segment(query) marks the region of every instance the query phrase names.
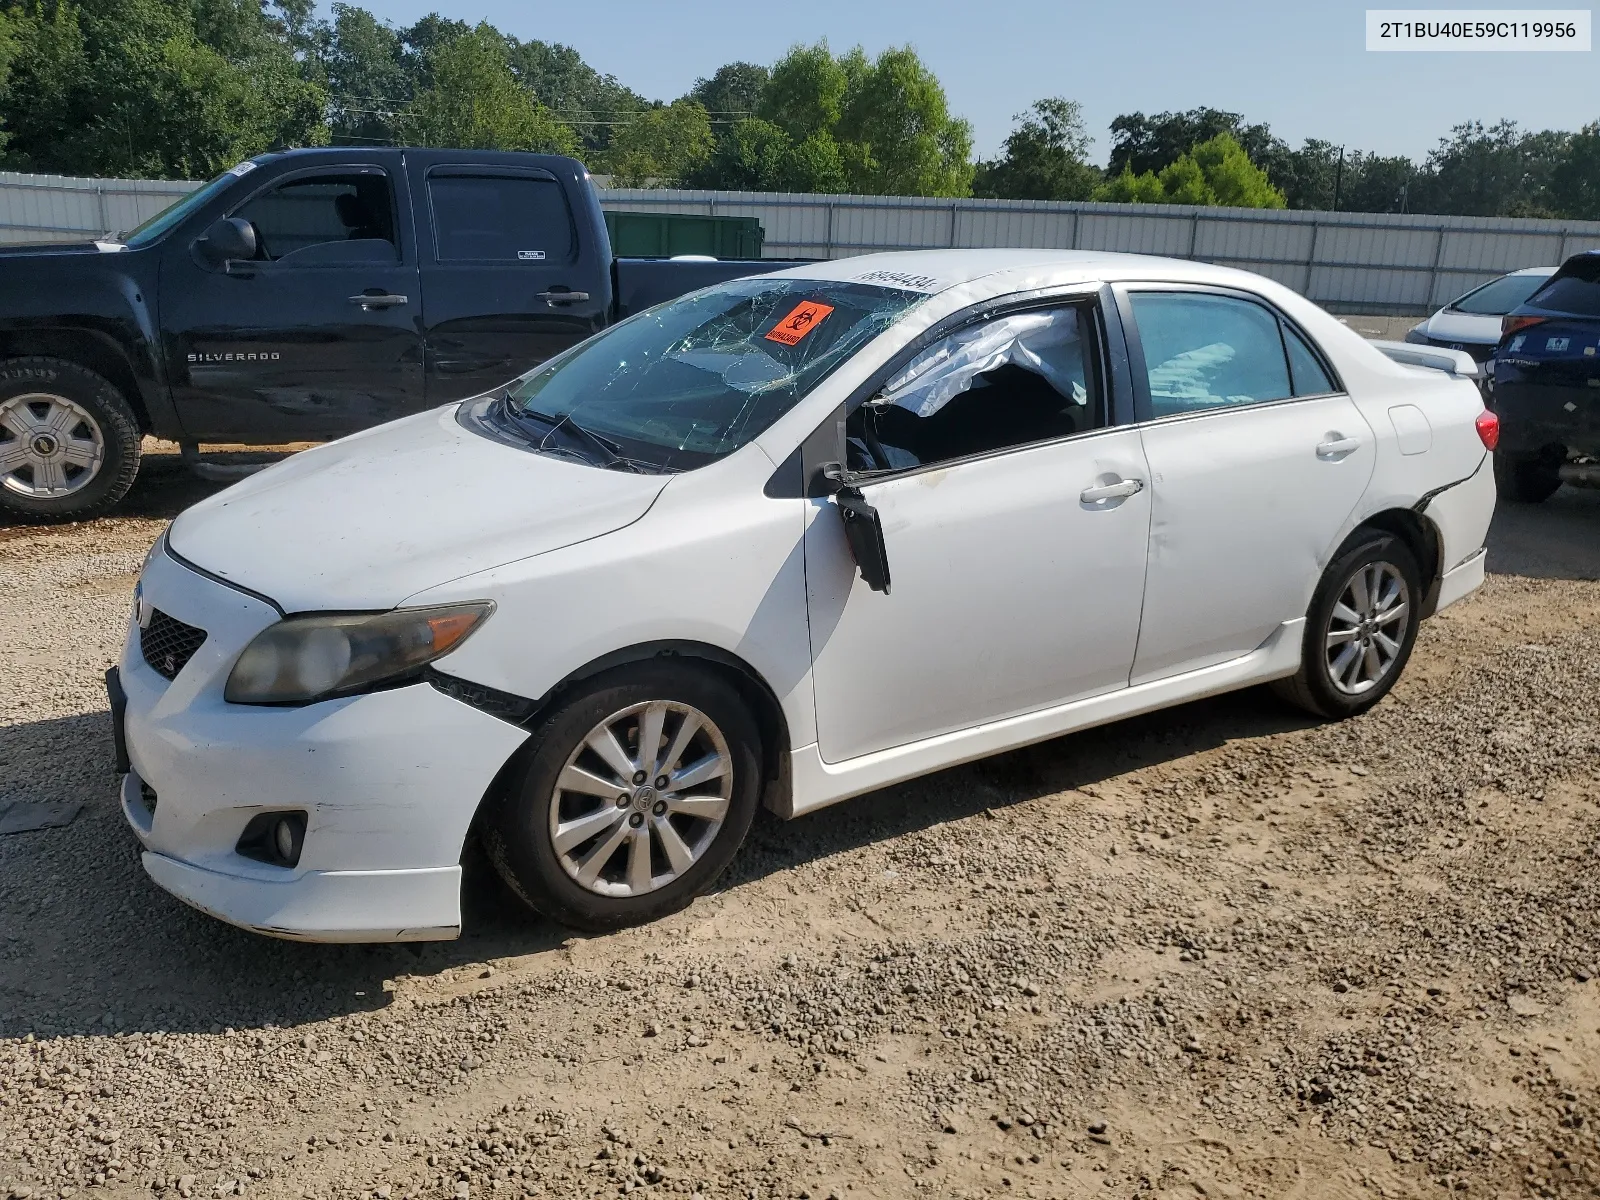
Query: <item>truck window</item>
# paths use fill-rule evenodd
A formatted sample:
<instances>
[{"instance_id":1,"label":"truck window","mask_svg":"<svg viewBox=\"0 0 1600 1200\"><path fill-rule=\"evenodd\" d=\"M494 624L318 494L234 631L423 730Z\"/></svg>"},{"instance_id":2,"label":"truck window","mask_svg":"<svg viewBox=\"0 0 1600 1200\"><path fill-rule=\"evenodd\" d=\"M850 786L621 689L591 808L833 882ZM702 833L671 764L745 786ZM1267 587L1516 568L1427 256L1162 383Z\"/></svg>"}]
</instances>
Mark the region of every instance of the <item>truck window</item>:
<instances>
[{"instance_id":1,"label":"truck window","mask_svg":"<svg viewBox=\"0 0 1600 1200\"><path fill-rule=\"evenodd\" d=\"M571 214L559 182L530 176L488 175L433 171L428 179L437 257L440 262L571 262L576 242Z\"/></svg>"},{"instance_id":2,"label":"truck window","mask_svg":"<svg viewBox=\"0 0 1600 1200\"><path fill-rule=\"evenodd\" d=\"M281 261L313 248L342 243L363 243L349 248L352 257L371 262L373 249L379 249L386 258L397 259L393 198L387 177L377 172L337 172L297 177L252 198L233 214L250 222L256 229L259 260ZM304 258L321 262L331 261L328 250Z\"/></svg>"}]
</instances>

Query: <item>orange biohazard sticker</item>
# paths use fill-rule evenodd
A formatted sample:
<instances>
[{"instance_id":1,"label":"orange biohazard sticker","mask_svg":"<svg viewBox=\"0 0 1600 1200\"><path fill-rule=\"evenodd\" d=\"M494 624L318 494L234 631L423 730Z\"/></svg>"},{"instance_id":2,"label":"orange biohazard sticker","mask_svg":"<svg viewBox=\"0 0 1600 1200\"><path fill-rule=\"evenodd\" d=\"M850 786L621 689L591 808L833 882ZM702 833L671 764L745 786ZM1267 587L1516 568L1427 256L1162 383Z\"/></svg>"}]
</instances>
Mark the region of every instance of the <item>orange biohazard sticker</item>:
<instances>
[{"instance_id":1,"label":"orange biohazard sticker","mask_svg":"<svg viewBox=\"0 0 1600 1200\"><path fill-rule=\"evenodd\" d=\"M814 301L803 301L780 320L774 328L765 335L765 339L791 346L795 345L833 311L833 306Z\"/></svg>"}]
</instances>

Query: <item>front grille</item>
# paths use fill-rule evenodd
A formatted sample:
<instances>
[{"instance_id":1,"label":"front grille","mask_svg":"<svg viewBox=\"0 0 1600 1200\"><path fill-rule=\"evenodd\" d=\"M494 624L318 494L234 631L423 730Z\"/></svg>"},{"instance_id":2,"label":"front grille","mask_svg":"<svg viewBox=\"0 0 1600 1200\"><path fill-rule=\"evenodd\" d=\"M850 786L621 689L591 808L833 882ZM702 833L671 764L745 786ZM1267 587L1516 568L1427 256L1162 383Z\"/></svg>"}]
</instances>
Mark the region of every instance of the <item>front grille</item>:
<instances>
[{"instance_id":1,"label":"front grille","mask_svg":"<svg viewBox=\"0 0 1600 1200\"><path fill-rule=\"evenodd\" d=\"M174 679L208 637L205 631L186 624L158 610L152 610L149 623L140 630L141 653L147 665L168 680Z\"/></svg>"}]
</instances>

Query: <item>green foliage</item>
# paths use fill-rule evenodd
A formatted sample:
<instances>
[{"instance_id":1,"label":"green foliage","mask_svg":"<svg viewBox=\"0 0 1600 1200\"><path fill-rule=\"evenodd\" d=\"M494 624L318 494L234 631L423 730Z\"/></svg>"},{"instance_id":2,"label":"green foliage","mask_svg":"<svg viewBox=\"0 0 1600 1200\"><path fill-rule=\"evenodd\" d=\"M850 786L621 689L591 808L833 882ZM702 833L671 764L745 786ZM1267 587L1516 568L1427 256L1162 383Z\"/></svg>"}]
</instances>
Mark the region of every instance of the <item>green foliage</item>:
<instances>
[{"instance_id":1,"label":"green foliage","mask_svg":"<svg viewBox=\"0 0 1600 1200\"><path fill-rule=\"evenodd\" d=\"M142 177L207 176L244 158L282 144L318 144L326 141L325 92L295 58L282 23L268 17L255 3L242 0L199 0L182 6L157 0L89 0L83 3L13 5L5 11L14 54L4 96L4 122L10 137L4 160L9 168Z\"/></svg>"},{"instance_id":2,"label":"green foliage","mask_svg":"<svg viewBox=\"0 0 1600 1200\"><path fill-rule=\"evenodd\" d=\"M1080 103L1056 96L1038 101L1027 112L1015 116L1019 123L1006 140L1002 159L977 163L973 184L973 195L983 197L1052 200L1090 200L1102 174L1086 160L1091 140L1084 126Z\"/></svg>"},{"instance_id":3,"label":"green foliage","mask_svg":"<svg viewBox=\"0 0 1600 1200\"><path fill-rule=\"evenodd\" d=\"M860 193L932 196L964 196L970 194L972 134L968 122L951 116L941 84L910 47L888 49L869 65L859 49L840 64L849 84L834 139L840 142L851 189Z\"/></svg>"},{"instance_id":4,"label":"green foliage","mask_svg":"<svg viewBox=\"0 0 1600 1200\"><path fill-rule=\"evenodd\" d=\"M825 40L813 46L796 46L772 68L770 79L762 90L755 114L774 125L797 143L820 133L832 134L839 125L849 81L843 64L833 56Z\"/></svg>"},{"instance_id":5,"label":"green foliage","mask_svg":"<svg viewBox=\"0 0 1600 1200\"><path fill-rule=\"evenodd\" d=\"M609 151L600 168L610 173L617 186L678 186L695 174L709 159L715 144L707 111L697 100L681 99L669 105L650 108L614 131Z\"/></svg>"},{"instance_id":6,"label":"green foliage","mask_svg":"<svg viewBox=\"0 0 1600 1200\"><path fill-rule=\"evenodd\" d=\"M690 186L743 190L762 190L810 193L841 193L847 186L843 160L837 143L827 133L819 133L796 144L781 127L758 118L749 118L733 123L718 141L709 161L689 180Z\"/></svg>"},{"instance_id":7,"label":"green foliage","mask_svg":"<svg viewBox=\"0 0 1600 1200\"><path fill-rule=\"evenodd\" d=\"M432 83L412 100L398 122L405 140L417 145L571 153L577 148L572 129L558 121L513 75L504 39L485 21L469 32L439 42L428 57Z\"/></svg>"},{"instance_id":8,"label":"green foliage","mask_svg":"<svg viewBox=\"0 0 1600 1200\"><path fill-rule=\"evenodd\" d=\"M1157 172L1149 170L1136 175L1130 165L1124 165L1121 172L1096 191L1096 200L1126 203L1152 203L1259 208L1284 208L1284 194L1272 185L1265 171L1255 164L1231 133L1222 132L1194 146Z\"/></svg>"},{"instance_id":9,"label":"green foliage","mask_svg":"<svg viewBox=\"0 0 1600 1200\"><path fill-rule=\"evenodd\" d=\"M1564 217L1592 220L1600 220L1600 122L1592 122L1571 136L1551 171L1546 191L1551 206Z\"/></svg>"},{"instance_id":10,"label":"green foliage","mask_svg":"<svg viewBox=\"0 0 1600 1200\"><path fill-rule=\"evenodd\" d=\"M725 131L738 122L755 116L758 104L772 74L767 67L745 62L734 62L720 67L711 78L698 78L688 97L695 100L707 109L714 131Z\"/></svg>"}]
</instances>

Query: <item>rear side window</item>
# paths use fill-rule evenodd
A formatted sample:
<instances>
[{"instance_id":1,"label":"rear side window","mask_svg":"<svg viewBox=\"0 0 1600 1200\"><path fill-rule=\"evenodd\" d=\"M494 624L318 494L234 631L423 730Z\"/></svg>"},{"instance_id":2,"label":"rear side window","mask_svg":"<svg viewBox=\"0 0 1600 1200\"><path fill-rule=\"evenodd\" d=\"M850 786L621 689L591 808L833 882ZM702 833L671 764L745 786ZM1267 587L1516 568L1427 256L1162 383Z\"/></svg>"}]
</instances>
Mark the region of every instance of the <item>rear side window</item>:
<instances>
[{"instance_id":1,"label":"rear side window","mask_svg":"<svg viewBox=\"0 0 1600 1200\"><path fill-rule=\"evenodd\" d=\"M1339 390L1299 331L1284 323L1283 328L1284 339L1289 361L1294 396L1321 395L1335 392Z\"/></svg>"},{"instance_id":2,"label":"rear side window","mask_svg":"<svg viewBox=\"0 0 1600 1200\"><path fill-rule=\"evenodd\" d=\"M1600 255L1591 255L1570 261L1528 300L1530 304L1544 310L1583 316L1600 316Z\"/></svg>"},{"instance_id":3,"label":"rear side window","mask_svg":"<svg viewBox=\"0 0 1600 1200\"><path fill-rule=\"evenodd\" d=\"M1284 399L1294 394L1277 316L1261 305L1231 297L1202 293L1132 292L1130 299L1146 364L1153 418Z\"/></svg>"},{"instance_id":4,"label":"rear side window","mask_svg":"<svg viewBox=\"0 0 1600 1200\"><path fill-rule=\"evenodd\" d=\"M570 262L574 256L575 238L572 219L562 188L556 180L525 176L473 175L435 172L429 176L428 185L439 262L485 262L537 264L543 262Z\"/></svg>"}]
</instances>

